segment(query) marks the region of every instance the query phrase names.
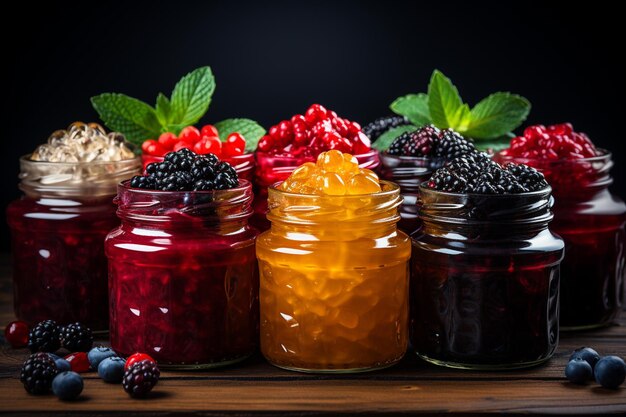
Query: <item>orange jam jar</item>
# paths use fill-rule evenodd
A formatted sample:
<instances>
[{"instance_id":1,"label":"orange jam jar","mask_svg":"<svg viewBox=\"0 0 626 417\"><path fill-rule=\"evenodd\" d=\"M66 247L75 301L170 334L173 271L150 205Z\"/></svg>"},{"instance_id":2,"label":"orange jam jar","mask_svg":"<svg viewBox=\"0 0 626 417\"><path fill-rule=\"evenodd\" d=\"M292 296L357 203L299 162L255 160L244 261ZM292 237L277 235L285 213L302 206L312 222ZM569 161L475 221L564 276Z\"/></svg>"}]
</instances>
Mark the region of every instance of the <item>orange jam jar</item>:
<instances>
[{"instance_id":1,"label":"orange jam jar","mask_svg":"<svg viewBox=\"0 0 626 417\"><path fill-rule=\"evenodd\" d=\"M371 190L372 183L364 184L355 161L357 175L350 179L326 172L314 178L302 173L313 170L316 164L308 163L296 171L283 185L270 187L268 196L270 229L259 236L256 245L260 270L261 349L267 360L278 367L305 372L362 372L391 366L402 358L407 347L408 309L408 264L410 256L410 241L407 235L397 229L401 199L398 185L377 179L371 171L361 169L376 178L376 192L358 194L359 190ZM318 184L319 188L293 187L299 181L303 184ZM314 193L327 186L332 194ZM360 189L351 189L349 184L357 184ZM323 153L318 160L317 166L325 158ZM343 193L337 191L345 181ZM346 161L353 157L344 154Z\"/></svg>"}]
</instances>

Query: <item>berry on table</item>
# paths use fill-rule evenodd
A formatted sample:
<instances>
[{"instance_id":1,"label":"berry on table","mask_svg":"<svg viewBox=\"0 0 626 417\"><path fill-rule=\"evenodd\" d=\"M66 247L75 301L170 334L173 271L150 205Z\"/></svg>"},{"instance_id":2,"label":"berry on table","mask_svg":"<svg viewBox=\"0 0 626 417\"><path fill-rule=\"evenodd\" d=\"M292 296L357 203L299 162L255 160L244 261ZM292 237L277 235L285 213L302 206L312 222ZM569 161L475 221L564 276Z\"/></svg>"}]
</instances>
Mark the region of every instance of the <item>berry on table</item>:
<instances>
[{"instance_id":1,"label":"berry on table","mask_svg":"<svg viewBox=\"0 0 626 417\"><path fill-rule=\"evenodd\" d=\"M87 352L92 348L93 342L93 337L91 329L77 322L65 326L60 333L60 335L62 346L71 352Z\"/></svg>"},{"instance_id":2,"label":"berry on table","mask_svg":"<svg viewBox=\"0 0 626 417\"><path fill-rule=\"evenodd\" d=\"M78 373L83 373L88 372L91 368L87 353L85 352L76 352L68 355L63 359L67 360L70 364L71 370Z\"/></svg>"},{"instance_id":3,"label":"berry on table","mask_svg":"<svg viewBox=\"0 0 626 417\"><path fill-rule=\"evenodd\" d=\"M578 384L584 384L592 378L593 373L591 365L586 361L580 358L576 358L569 361L565 369L565 375L568 380L573 383Z\"/></svg>"},{"instance_id":4,"label":"berry on table","mask_svg":"<svg viewBox=\"0 0 626 417\"><path fill-rule=\"evenodd\" d=\"M84 385L82 377L78 373L71 371L65 371L56 375L52 382L52 390L55 396L62 400L67 401L76 399L80 395L83 390Z\"/></svg>"},{"instance_id":5,"label":"berry on table","mask_svg":"<svg viewBox=\"0 0 626 417\"><path fill-rule=\"evenodd\" d=\"M581 348L574 350L569 359L571 361L579 358L587 362L591 366L592 370L600 359L598 352L591 348L587 347L581 347Z\"/></svg>"},{"instance_id":6,"label":"berry on table","mask_svg":"<svg viewBox=\"0 0 626 417\"><path fill-rule=\"evenodd\" d=\"M125 372L125 365L126 361L119 357L113 356L115 357L108 357L101 361L97 368L98 374L105 382L114 383L121 383Z\"/></svg>"},{"instance_id":7,"label":"berry on table","mask_svg":"<svg viewBox=\"0 0 626 417\"><path fill-rule=\"evenodd\" d=\"M626 377L626 364L620 357L614 356L605 356L596 363L594 370L594 376L596 381L604 388L615 389L619 387L624 381Z\"/></svg>"},{"instance_id":8,"label":"berry on table","mask_svg":"<svg viewBox=\"0 0 626 417\"><path fill-rule=\"evenodd\" d=\"M47 353L39 352L38 353L32 354L24 363L21 369L20 376L20 380L27 392L35 395L39 395L48 393L51 387L53 379L57 375L58 370L52 358Z\"/></svg>"},{"instance_id":9,"label":"berry on table","mask_svg":"<svg viewBox=\"0 0 626 417\"><path fill-rule=\"evenodd\" d=\"M64 358L58 357L57 358L55 354L54 357L50 354L48 354L52 357L59 372L70 371L71 369L71 364Z\"/></svg>"},{"instance_id":10,"label":"berry on table","mask_svg":"<svg viewBox=\"0 0 626 417\"><path fill-rule=\"evenodd\" d=\"M133 397L143 397L147 395L157 383L160 376L160 372L155 362L150 360L141 360L143 361L136 362L125 371L122 382L123 387L126 392Z\"/></svg>"},{"instance_id":11,"label":"berry on table","mask_svg":"<svg viewBox=\"0 0 626 417\"><path fill-rule=\"evenodd\" d=\"M102 346L98 346L91 349L88 353L88 358L90 365L93 370L98 369L98 366L104 359L117 356L116 352L111 348Z\"/></svg>"},{"instance_id":12,"label":"berry on table","mask_svg":"<svg viewBox=\"0 0 626 417\"><path fill-rule=\"evenodd\" d=\"M4 331L6 339L10 345L14 348L19 348L28 346L29 336L29 328L27 323L23 321L13 321L6 326Z\"/></svg>"},{"instance_id":13,"label":"berry on table","mask_svg":"<svg viewBox=\"0 0 626 417\"><path fill-rule=\"evenodd\" d=\"M31 330L29 334L28 347L32 352L55 352L61 347L60 338L60 331L56 322L52 320L46 320L39 323L34 327Z\"/></svg>"},{"instance_id":14,"label":"berry on table","mask_svg":"<svg viewBox=\"0 0 626 417\"><path fill-rule=\"evenodd\" d=\"M140 353L138 352L126 358L125 366L125 370L127 370L136 363L141 361L148 360L156 363L156 361L149 355L144 353Z\"/></svg>"}]
</instances>

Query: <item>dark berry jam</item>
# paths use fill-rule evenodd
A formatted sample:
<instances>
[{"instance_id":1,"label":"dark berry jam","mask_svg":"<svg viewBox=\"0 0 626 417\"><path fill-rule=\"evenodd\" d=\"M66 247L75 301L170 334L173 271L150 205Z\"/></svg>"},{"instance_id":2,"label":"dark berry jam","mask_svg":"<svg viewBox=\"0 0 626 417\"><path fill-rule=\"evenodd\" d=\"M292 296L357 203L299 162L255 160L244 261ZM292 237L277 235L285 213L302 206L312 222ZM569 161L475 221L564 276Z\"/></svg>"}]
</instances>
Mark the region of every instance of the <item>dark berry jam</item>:
<instances>
[{"instance_id":1,"label":"dark berry jam","mask_svg":"<svg viewBox=\"0 0 626 417\"><path fill-rule=\"evenodd\" d=\"M246 224L251 213L252 191L250 182L242 180L240 187L221 191L170 192L129 188L128 183L120 184L117 201L118 214L123 224L109 234L106 241L106 253L109 260L110 324L111 345L116 352L126 355L141 351L151 355L159 364L193 368L218 366L241 360L253 353L258 345L258 272L254 244L257 231Z\"/></svg>"},{"instance_id":2,"label":"dark berry jam","mask_svg":"<svg viewBox=\"0 0 626 417\"><path fill-rule=\"evenodd\" d=\"M418 355L428 361L444 366L474 369L508 369L532 366L548 359L554 352L558 343L559 265L563 255L563 242L546 227L552 218L550 189L525 193L492 195L447 193L433 190L422 185L420 189L420 216L424 224L413 237L411 288L411 342Z\"/></svg>"},{"instance_id":3,"label":"dark berry jam","mask_svg":"<svg viewBox=\"0 0 626 417\"><path fill-rule=\"evenodd\" d=\"M270 223L266 218L268 207L267 205L268 187L278 182L284 181L298 167L307 162L315 162L318 156L302 156L296 157L292 156L274 155L267 153L256 151L255 189L254 212L250 220L251 224L262 232L270 228ZM360 155L354 155L359 162L359 167L374 170L379 166L380 162L377 150L373 150Z\"/></svg>"},{"instance_id":4,"label":"dark berry jam","mask_svg":"<svg viewBox=\"0 0 626 417\"><path fill-rule=\"evenodd\" d=\"M252 181L254 176L255 159L253 153L247 153L247 154L224 157L219 157L220 161L229 163L237 171L238 178ZM155 162L164 162L164 156L155 156L147 154L142 154L142 162L144 171L149 164Z\"/></svg>"},{"instance_id":5,"label":"dark berry jam","mask_svg":"<svg viewBox=\"0 0 626 417\"><path fill-rule=\"evenodd\" d=\"M543 173L552 187L555 199L554 220L551 224L551 229L564 239L565 245L565 257L561 265L561 329L573 330L597 327L608 325L618 317L623 305L626 256L626 204L608 189L612 181L609 172L613 164L610 153L597 148L598 156L573 159L537 159L513 157L504 152L494 156L500 162L520 162L536 168Z\"/></svg>"},{"instance_id":6,"label":"dark berry jam","mask_svg":"<svg viewBox=\"0 0 626 417\"><path fill-rule=\"evenodd\" d=\"M141 162L137 159L117 162L61 163L31 161L25 157L21 159L22 179L20 187L26 195L8 205L7 218L11 233L13 266L14 306L16 316L32 325L42 320L51 319L63 324L81 322L95 331L106 331L108 327L107 276L107 264L104 252L104 239L111 229L119 224L112 201L117 181L128 178L139 171Z\"/></svg>"}]
</instances>

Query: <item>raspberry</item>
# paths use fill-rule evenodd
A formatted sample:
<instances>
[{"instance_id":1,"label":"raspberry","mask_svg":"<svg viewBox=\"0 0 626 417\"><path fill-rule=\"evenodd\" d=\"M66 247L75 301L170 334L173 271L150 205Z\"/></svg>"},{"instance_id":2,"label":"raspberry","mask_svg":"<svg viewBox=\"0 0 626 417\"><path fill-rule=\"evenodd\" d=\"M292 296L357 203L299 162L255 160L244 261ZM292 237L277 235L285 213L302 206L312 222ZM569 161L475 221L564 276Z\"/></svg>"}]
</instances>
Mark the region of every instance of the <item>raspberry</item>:
<instances>
[{"instance_id":1,"label":"raspberry","mask_svg":"<svg viewBox=\"0 0 626 417\"><path fill-rule=\"evenodd\" d=\"M122 384L125 391L133 397L143 397L147 395L157 383L160 376L160 372L155 362L148 360L142 360L129 367L124 374Z\"/></svg>"},{"instance_id":2,"label":"raspberry","mask_svg":"<svg viewBox=\"0 0 626 417\"><path fill-rule=\"evenodd\" d=\"M26 391L32 394L37 395L45 394L49 392L51 388L53 379L57 375L58 371L53 359L46 353L40 352L31 355L24 363L21 369L20 380L23 384Z\"/></svg>"},{"instance_id":3,"label":"raspberry","mask_svg":"<svg viewBox=\"0 0 626 417\"><path fill-rule=\"evenodd\" d=\"M60 338L60 331L55 321L51 320L46 320L39 323L30 331L29 335L28 348L33 352L55 352L61 347Z\"/></svg>"},{"instance_id":4,"label":"raspberry","mask_svg":"<svg viewBox=\"0 0 626 417\"><path fill-rule=\"evenodd\" d=\"M86 352L90 350L93 344L93 337L91 329L77 322L64 327L60 333L60 335L62 346L71 352Z\"/></svg>"},{"instance_id":5,"label":"raspberry","mask_svg":"<svg viewBox=\"0 0 626 417\"><path fill-rule=\"evenodd\" d=\"M379 118L368 124L364 126L362 130L365 135L369 137L372 142L377 140L382 134L393 128L400 126L407 125L411 124L407 118L402 116L387 116Z\"/></svg>"}]
</instances>

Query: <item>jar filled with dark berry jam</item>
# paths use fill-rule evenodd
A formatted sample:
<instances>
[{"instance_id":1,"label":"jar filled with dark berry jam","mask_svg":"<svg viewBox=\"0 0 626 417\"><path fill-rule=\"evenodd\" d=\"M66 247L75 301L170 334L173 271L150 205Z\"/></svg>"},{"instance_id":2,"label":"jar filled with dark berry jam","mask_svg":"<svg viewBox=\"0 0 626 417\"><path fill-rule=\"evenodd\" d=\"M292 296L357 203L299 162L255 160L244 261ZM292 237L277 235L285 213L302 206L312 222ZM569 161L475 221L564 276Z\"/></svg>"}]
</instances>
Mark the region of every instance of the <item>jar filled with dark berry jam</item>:
<instances>
[{"instance_id":1,"label":"jar filled with dark berry jam","mask_svg":"<svg viewBox=\"0 0 626 417\"><path fill-rule=\"evenodd\" d=\"M550 228L565 241L565 257L561 266L561 328L565 330L577 330L605 326L617 318L623 306L626 254L625 242L626 204L608 189L613 180L609 174L613 164L611 153L597 148L596 156L574 159L551 159L512 157L505 154L496 154L496 159L503 162L511 161L526 164L540 170L552 186L555 199L554 218Z\"/></svg>"},{"instance_id":2,"label":"jar filled with dark berry jam","mask_svg":"<svg viewBox=\"0 0 626 417\"><path fill-rule=\"evenodd\" d=\"M413 348L421 358L442 366L471 369L509 369L533 366L550 358L558 344L559 265L563 255L563 242L548 229L548 223L552 220L550 188L512 194L488 194L445 192L430 188L424 183L420 188L419 214L423 225L413 237L411 288L411 340ZM478 184L477 189L498 187Z\"/></svg>"},{"instance_id":3,"label":"jar filled with dark berry jam","mask_svg":"<svg viewBox=\"0 0 626 417\"><path fill-rule=\"evenodd\" d=\"M110 330L111 345L116 352L126 356L138 351L148 353L162 365L180 368L206 368L220 366L240 361L252 354L258 346L258 273L254 243L257 231L248 225L253 197L251 182L241 179L237 188L202 191L168 191L134 188L127 181L118 186L117 213L122 223L107 236L105 247L109 262Z\"/></svg>"},{"instance_id":4,"label":"jar filled with dark berry jam","mask_svg":"<svg viewBox=\"0 0 626 417\"><path fill-rule=\"evenodd\" d=\"M108 326L107 279L107 266L104 251L104 239L111 229L119 224L112 201L115 194L116 183L131 176L140 170L141 164L138 158L114 162L69 163L33 161L27 156L20 159L21 173L20 188L25 195L8 206L7 217L11 232L13 265L14 305L16 317L33 324L50 318L60 323L80 322L97 331L105 331Z\"/></svg>"}]
</instances>

